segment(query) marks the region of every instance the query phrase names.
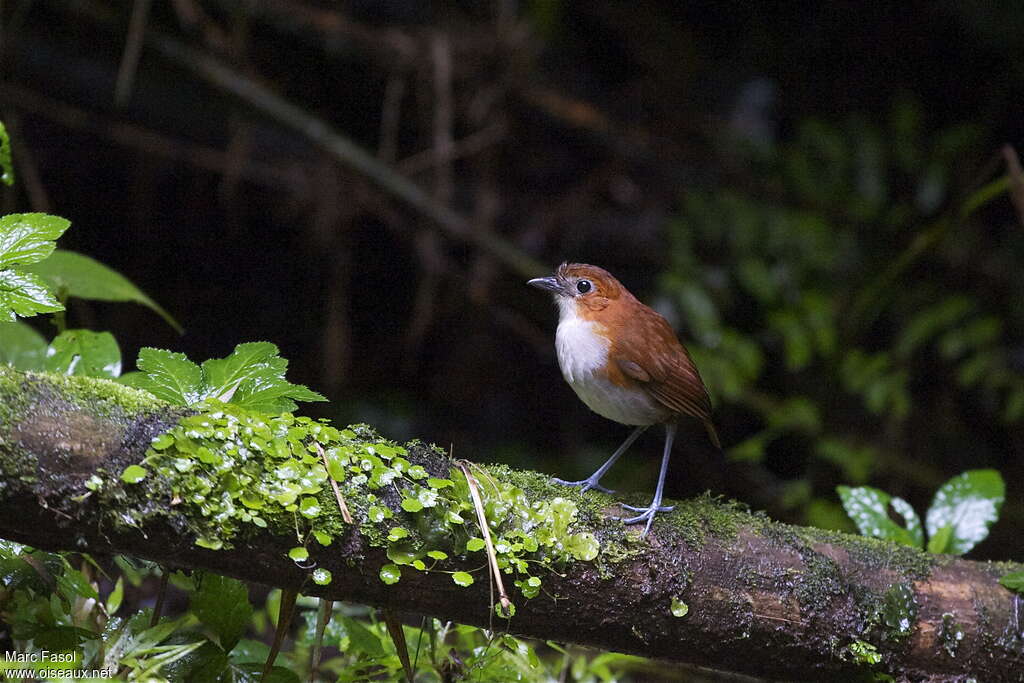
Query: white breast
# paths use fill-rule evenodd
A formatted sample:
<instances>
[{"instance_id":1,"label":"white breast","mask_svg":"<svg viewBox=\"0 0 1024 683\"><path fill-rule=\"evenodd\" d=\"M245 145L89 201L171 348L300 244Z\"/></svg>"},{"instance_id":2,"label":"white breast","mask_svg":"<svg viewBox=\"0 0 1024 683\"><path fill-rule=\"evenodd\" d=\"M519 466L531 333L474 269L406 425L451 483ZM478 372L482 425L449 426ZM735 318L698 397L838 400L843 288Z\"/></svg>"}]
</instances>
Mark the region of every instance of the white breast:
<instances>
[{"instance_id":1,"label":"white breast","mask_svg":"<svg viewBox=\"0 0 1024 683\"><path fill-rule=\"evenodd\" d=\"M644 392L619 386L607 379L601 371L607 362L610 343L606 337L598 333L597 323L580 318L576 313L574 301L559 298L560 318L556 334L556 347L559 363L563 376L579 397L591 410L608 419L627 425L648 425L663 421L669 412Z\"/></svg>"}]
</instances>

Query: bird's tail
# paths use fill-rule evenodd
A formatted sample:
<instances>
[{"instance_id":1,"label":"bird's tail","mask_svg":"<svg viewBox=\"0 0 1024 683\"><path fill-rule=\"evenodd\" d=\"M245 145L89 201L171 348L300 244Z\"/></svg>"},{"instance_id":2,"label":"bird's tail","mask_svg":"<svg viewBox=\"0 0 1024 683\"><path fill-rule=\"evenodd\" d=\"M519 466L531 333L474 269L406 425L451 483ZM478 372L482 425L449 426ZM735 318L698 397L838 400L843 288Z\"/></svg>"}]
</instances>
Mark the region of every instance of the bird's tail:
<instances>
[{"instance_id":1,"label":"bird's tail","mask_svg":"<svg viewBox=\"0 0 1024 683\"><path fill-rule=\"evenodd\" d=\"M716 448L720 450L722 449L721 443L714 425L710 420L705 420L704 425L711 441Z\"/></svg>"}]
</instances>

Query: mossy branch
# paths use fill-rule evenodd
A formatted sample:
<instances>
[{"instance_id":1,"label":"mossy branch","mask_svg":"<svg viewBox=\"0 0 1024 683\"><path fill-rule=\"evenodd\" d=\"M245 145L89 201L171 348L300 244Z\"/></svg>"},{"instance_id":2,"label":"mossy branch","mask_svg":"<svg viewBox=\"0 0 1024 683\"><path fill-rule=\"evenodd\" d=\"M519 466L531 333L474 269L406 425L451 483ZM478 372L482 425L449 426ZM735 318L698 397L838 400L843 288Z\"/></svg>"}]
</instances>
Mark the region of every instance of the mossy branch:
<instances>
[{"instance_id":1,"label":"mossy branch","mask_svg":"<svg viewBox=\"0 0 1024 683\"><path fill-rule=\"evenodd\" d=\"M674 513L660 517L646 540L619 522L613 498L592 492L582 495L550 484L544 475L490 465L473 472L491 515L491 531L511 578L532 575L541 585L535 597L525 597L536 585L522 580L510 593L517 612L509 621L494 616L483 556L468 539L480 535L473 516L460 517L459 470L438 450L411 443L404 450L386 445L368 430L350 434L319 423L296 423L322 443L343 442L327 455L347 464L340 483L356 524L343 523L330 485L310 497L322 505L305 504L299 513L286 494L274 493L277 502L251 500L254 491L278 485L275 457L323 469L315 446L308 460L280 454L231 464L232 486L255 488L237 493L209 492L229 504L233 495L249 495L246 506L220 508L209 518L210 507L181 497L190 484L173 472L191 472L185 440L211 464L218 456L217 438L228 443L215 425L205 437L187 411L108 381L0 370L0 536L44 549L129 554L177 567L201 568L306 593L501 628L523 635L560 640L702 666L779 678L824 680L876 671L914 680L953 680L968 675L987 681L1017 680L1024 660L1018 597L998 584L999 576L1021 565L973 562L864 538L781 524L707 497L678 503ZM373 452L390 461L367 477L349 476ZM231 415L217 419L255 440L261 428ZM195 544L213 529L224 531L223 547L215 551ZM142 463L149 474L135 484L120 479L127 465ZM306 545L310 558L298 564L287 555L295 545ZM381 570L402 563L397 583L384 583ZM269 469L248 485L246 471L262 462ZM418 570L411 557L429 557L433 565ZM316 570L329 570L330 583L318 586ZM154 437L160 438L164 451L151 450ZM533 521L510 528L514 517ZM180 424L192 424L187 439ZM413 475L391 481L395 472ZM386 483L371 480L389 472Z\"/></svg>"}]
</instances>

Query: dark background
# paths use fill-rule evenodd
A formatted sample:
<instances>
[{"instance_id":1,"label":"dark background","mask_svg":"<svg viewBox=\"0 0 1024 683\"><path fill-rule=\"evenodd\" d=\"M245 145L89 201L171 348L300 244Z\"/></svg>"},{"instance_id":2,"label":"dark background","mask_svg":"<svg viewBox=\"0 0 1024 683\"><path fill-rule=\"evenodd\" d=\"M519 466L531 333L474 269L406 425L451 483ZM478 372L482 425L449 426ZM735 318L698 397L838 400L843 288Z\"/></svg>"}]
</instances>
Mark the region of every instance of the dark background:
<instances>
[{"instance_id":1,"label":"dark background","mask_svg":"<svg viewBox=\"0 0 1024 683\"><path fill-rule=\"evenodd\" d=\"M1020 417L1008 408L1022 382L1022 222L1005 192L964 219L959 212L967 197L1005 172L1000 149L1024 137L1024 8L1016 2L793 2L777 8L750 2L353 2L178 0L153 4L144 23L152 36L171 38L190 50L190 64L147 45L132 59L132 2L6 2L0 47L2 116L13 134L19 183L3 195L5 211L46 210L73 221L60 246L91 255L127 275L185 325L182 337L142 307L74 301L70 323L115 332L127 362L145 345L183 351L195 360L224 356L240 341L271 340L291 362L290 378L326 393L332 401L306 410L344 422L367 421L394 439L423 438L473 460L499 461L581 479L615 447L628 430L589 413L560 378L552 347L556 314L546 295L523 285L527 274L454 236L279 120L200 76L203 65L220 64L315 116L431 193L432 199L551 267L566 259L601 264L668 317L694 352L713 395L726 458L711 449L698 426L690 424L677 446L666 493L679 497L711 489L795 522L847 528L833 486L868 483L908 498L922 514L938 484L966 468L997 467L1009 484L1005 516L976 557L1022 557ZM950 351L949 330L971 329L969 316L952 321L911 352L899 352L901 335L929 307L956 296L968 297L976 320L994 320L999 334L980 333ZM641 440L606 482L629 491L653 488L661 434ZM778 321L807 315L803 302L818 295L826 301L825 341L805 362L791 360L801 343ZM874 399L844 360L855 348L888 359ZM763 256L777 282L770 296L736 273ZM753 348L762 360L755 371L730 375ZM964 366L983 354L981 380L964 379ZM801 422L794 397L812 406L817 419ZM859 318L861 294L872 291L871 316ZM913 245L925 233L936 236L922 252ZM887 267L911 258L887 280Z\"/></svg>"}]
</instances>

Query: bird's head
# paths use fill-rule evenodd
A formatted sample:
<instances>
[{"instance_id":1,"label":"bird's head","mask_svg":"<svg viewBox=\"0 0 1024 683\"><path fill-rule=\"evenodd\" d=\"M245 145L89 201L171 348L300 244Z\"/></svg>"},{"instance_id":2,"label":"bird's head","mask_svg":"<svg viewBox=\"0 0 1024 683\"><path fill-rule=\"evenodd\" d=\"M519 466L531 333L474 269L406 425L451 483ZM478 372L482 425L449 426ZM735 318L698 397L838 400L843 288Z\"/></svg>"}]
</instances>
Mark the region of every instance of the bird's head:
<instances>
[{"instance_id":1,"label":"bird's head","mask_svg":"<svg viewBox=\"0 0 1024 683\"><path fill-rule=\"evenodd\" d=\"M563 318L574 315L586 318L591 318L628 293L618 280L607 271L599 267L587 264L563 263L552 276L532 279L526 284L551 292Z\"/></svg>"}]
</instances>

